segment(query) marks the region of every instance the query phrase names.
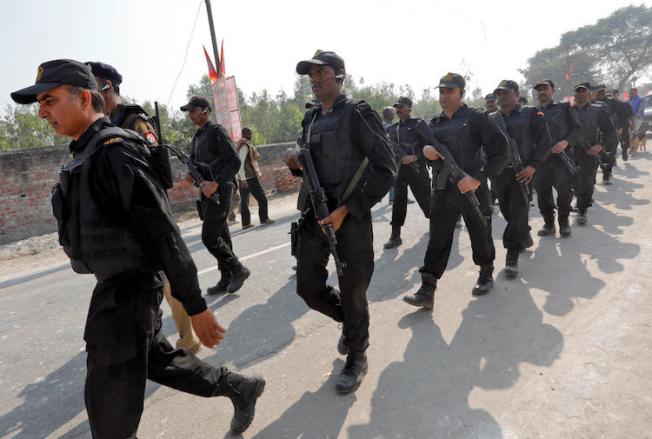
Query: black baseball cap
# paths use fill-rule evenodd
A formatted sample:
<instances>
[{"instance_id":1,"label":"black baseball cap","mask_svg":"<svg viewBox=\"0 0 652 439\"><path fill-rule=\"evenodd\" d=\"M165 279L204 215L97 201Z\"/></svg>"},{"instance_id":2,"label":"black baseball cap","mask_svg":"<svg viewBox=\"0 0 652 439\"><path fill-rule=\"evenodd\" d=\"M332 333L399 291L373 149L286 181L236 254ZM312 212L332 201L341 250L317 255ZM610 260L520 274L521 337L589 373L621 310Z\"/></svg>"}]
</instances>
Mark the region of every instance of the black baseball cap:
<instances>
[{"instance_id":1,"label":"black baseball cap","mask_svg":"<svg viewBox=\"0 0 652 439\"><path fill-rule=\"evenodd\" d=\"M103 79L112 81L113 84L118 85L122 84L122 75L112 66L108 64L100 62L87 62L86 64L90 66L93 74L98 77Z\"/></svg>"},{"instance_id":2,"label":"black baseball cap","mask_svg":"<svg viewBox=\"0 0 652 439\"><path fill-rule=\"evenodd\" d=\"M607 89L606 85L602 84L597 85L594 89L596 91L605 90Z\"/></svg>"},{"instance_id":3,"label":"black baseball cap","mask_svg":"<svg viewBox=\"0 0 652 439\"><path fill-rule=\"evenodd\" d=\"M575 92L576 91L580 88L584 88L588 90L592 90L593 89L590 83L588 82L580 82L582 83L578 83L574 88Z\"/></svg>"},{"instance_id":4,"label":"black baseball cap","mask_svg":"<svg viewBox=\"0 0 652 439\"><path fill-rule=\"evenodd\" d=\"M402 96L397 99L397 101L393 105L394 108L403 106L412 107L413 103L411 99L407 97Z\"/></svg>"},{"instance_id":5,"label":"black baseball cap","mask_svg":"<svg viewBox=\"0 0 652 439\"><path fill-rule=\"evenodd\" d=\"M538 87L542 85L546 85L552 88L555 88L554 82L552 80L548 79L544 79L539 81L534 85L533 89L535 89L536 91L537 87Z\"/></svg>"},{"instance_id":6,"label":"black baseball cap","mask_svg":"<svg viewBox=\"0 0 652 439\"><path fill-rule=\"evenodd\" d=\"M495 101L497 100L497 96L495 94L491 93L489 94L487 94L484 99L485 99L485 102L490 101Z\"/></svg>"},{"instance_id":7,"label":"black baseball cap","mask_svg":"<svg viewBox=\"0 0 652 439\"><path fill-rule=\"evenodd\" d=\"M465 89L465 79L460 75L456 73L450 73L450 72L441 78L439 83L438 88L458 88Z\"/></svg>"},{"instance_id":8,"label":"black baseball cap","mask_svg":"<svg viewBox=\"0 0 652 439\"><path fill-rule=\"evenodd\" d=\"M345 71L345 64L343 59L333 51L325 51L317 50L311 59L302 61L299 62L296 67L296 72L301 75L305 75L309 73L312 65L327 65L333 67L336 73L340 73L341 71Z\"/></svg>"},{"instance_id":9,"label":"black baseball cap","mask_svg":"<svg viewBox=\"0 0 652 439\"><path fill-rule=\"evenodd\" d=\"M59 59L42 63L38 68L35 84L33 85L11 93L11 97L17 104L31 104L36 102L36 95L53 89L62 85L67 85L79 87L86 89L93 90L97 88L97 84L93 75L90 67L85 64L78 61L67 59Z\"/></svg>"},{"instance_id":10,"label":"black baseball cap","mask_svg":"<svg viewBox=\"0 0 652 439\"><path fill-rule=\"evenodd\" d=\"M520 91L519 90L519 86L515 81L511 80L502 80L496 88L494 92L494 93L499 90L512 90L516 92Z\"/></svg>"},{"instance_id":11,"label":"black baseball cap","mask_svg":"<svg viewBox=\"0 0 652 439\"><path fill-rule=\"evenodd\" d=\"M191 97L188 103L180 108L180 110L184 112L196 107L207 108L210 110L211 108L210 104L208 100L202 97L198 96L195 96Z\"/></svg>"}]
</instances>

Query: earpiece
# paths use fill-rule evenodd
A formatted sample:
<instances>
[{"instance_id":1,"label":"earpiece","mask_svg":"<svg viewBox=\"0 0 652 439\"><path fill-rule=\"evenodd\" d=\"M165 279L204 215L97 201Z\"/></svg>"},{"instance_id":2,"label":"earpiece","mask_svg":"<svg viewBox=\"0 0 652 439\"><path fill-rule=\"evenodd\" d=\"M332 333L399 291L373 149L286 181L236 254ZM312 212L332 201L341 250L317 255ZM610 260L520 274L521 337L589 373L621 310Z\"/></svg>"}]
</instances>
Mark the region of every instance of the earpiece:
<instances>
[{"instance_id":1,"label":"earpiece","mask_svg":"<svg viewBox=\"0 0 652 439\"><path fill-rule=\"evenodd\" d=\"M208 112L208 108L204 108L202 112L202 114L206 114Z\"/></svg>"},{"instance_id":2,"label":"earpiece","mask_svg":"<svg viewBox=\"0 0 652 439\"><path fill-rule=\"evenodd\" d=\"M101 92L105 92L109 90L111 87L109 83L105 83L100 90Z\"/></svg>"},{"instance_id":3,"label":"earpiece","mask_svg":"<svg viewBox=\"0 0 652 439\"><path fill-rule=\"evenodd\" d=\"M345 75L341 73L337 75L336 74L335 79L345 79Z\"/></svg>"}]
</instances>

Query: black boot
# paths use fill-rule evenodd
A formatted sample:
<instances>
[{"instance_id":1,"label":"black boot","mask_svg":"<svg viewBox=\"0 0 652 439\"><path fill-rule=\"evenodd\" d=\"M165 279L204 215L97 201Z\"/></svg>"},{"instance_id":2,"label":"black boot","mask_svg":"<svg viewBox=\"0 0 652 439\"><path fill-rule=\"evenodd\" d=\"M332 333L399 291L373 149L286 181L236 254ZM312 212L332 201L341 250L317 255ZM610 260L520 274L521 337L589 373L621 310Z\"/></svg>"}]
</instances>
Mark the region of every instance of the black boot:
<instances>
[{"instance_id":1,"label":"black boot","mask_svg":"<svg viewBox=\"0 0 652 439\"><path fill-rule=\"evenodd\" d=\"M576 220L578 225L586 225L587 223L587 208L583 208L578 210L578 212Z\"/></svg>"},{"instance_id":2,"label":"black boot","mask_svg":"<svg viewBox=\"0 0 652 439\"><path fill-rule=\"evenodd\" d=\"M606 185L610 185L612 184L611 179L611 173L607 171L606 171L604 172L603 173L603 184Z\"/></svg>"},{"instance_id":3,"label":"black boot","mask_svg":"<svg viewBox=\"0 0 652 439\"><path fill-rule=\"evenodd\" d=\"M524 244L524 248L523 251L528 248L532 247L534 244L531 234L528 231L528 234Z\"/></svg>"},{"instance_id":4,"label":"black boot","mask_svg":"<svg viewBox=\"0 0 652 439\"><path fill-rule=\"evenodd\" d=\"M221 275L221 278L218 283L214 286L207 289L207 294L212 295L222 294L227 292L227 288L231 281L232 277L230 272L223 271Z\"/></svg>"},{"instance_id":5,"label":"black boot","mask_svg":"<svg viewBox=\"0 0 652 439\"><path fill-rule=\"evenodd\" d=\"M493 287L494 283L493 278L493 264L489 264L481 267L478 279L472 291L472 295L477 296L484 295L490 292Z\"/></svg>"},{"instance_id":6,"label":"black boot","mask_svg":"<svg viewBox=\"0 0 652 439\"><path fill-rule=\"evenodd\" d=\"M560 229L560 235L563 237L569 237L571 234L571 228L569 222L568 215L563 215L565 216L560 215L558 218L559 225Z\"/></svg>"},{"instance_id":7,"label":"black boot","mask_svg":"<svg viewBox=\"0 0 652 439\"><path fill-rule=\"evenodd\" d=\"M433 309L434 303L434 294L437 284L437 278L433 275L429 273L422 273L422 284L418 291L413 295L407 295L402 298L408 304L426 309Z\"/></svg>"},{"instance_id":8,"label":"black boot","mask_svg":"<svg viewBox=\"0 0 652 439\"><path fill-rule=\"evenodd\" d=\"M511 249L508 249L506 257L505 268L505 275L509 278L515 278L518 274L519 270L518 269L518 265L519 251Z\"/></svg>"},{"instance_id":9,"label":"black boot","mask_svg":"<svg viewBox=\"0 0 652 439\"><path fill-rule=\"evenodd\" d=\"M341 355L346 355L349 353L349 349L347 344L346 343L346 339L343 333L339 338L337 346L338 352Z\"/></svg>"},{"instance_id":10,"label":"black boot","mask_svg":"<svg viewBox=\"0 0 652 439\"><path fill-rule=\"evenodd\" d=\"M544 236L548 236L553 235L556 233L556 229L554 221L554 214L549 216L544 216L544 226L539 230L537 234L542 237Z\"/></svg>"},{"instance_id":11,"label":"black boot","mask_svg":"<svg viewBox=\"0 0 652 439\"><path fill-rule=\"evenodd\" d=\"M357 351L351 350L347 357L346 363L341 373L338 375L336 383L336 391L338 394L343 395L356 391L359 387L363 379L367 372L368 366L366 353Z\"/></svg>"},{"instance_id":12,"label":"black boot","mask_svg":"<svg viewBox=\"0 0 652 439\"><path fill-rule=\"evenodd\" d=\"M402 244L402 240L400 236L401 228L400 226L392 226L392 232L390 237L388 241L384 244L384 248L387 249L395 248L401 245Z\"/></svg>"},{"instance_id":13,"label":"black boot","mask_svg":"<svg viewBox=\"0 0 652 439\"><path fill-rule=\"evenodd\" d=\"M249 427L254 418L256 402L263 392L265 387L265 379L258 377L248 377L228 371L227 371L220 386L216 390L213 396L226 396L232 401L234 408L234 415L231 422L231 431L236 434L241 434Z\"/></svg>"},{"instance_id":14,"label":"black boot","mask_svg":"<svg viewBox=\"0 0 652 439\"><path fill-rule=\"evenodd\" d=\"M244 282L251 274L249 269L248 269L239 262L237 262L235 268L232 273L232 278L230 282L227 287L227 293L231 294L236 292L243 286Z\"/></svg>"}]
</instances>

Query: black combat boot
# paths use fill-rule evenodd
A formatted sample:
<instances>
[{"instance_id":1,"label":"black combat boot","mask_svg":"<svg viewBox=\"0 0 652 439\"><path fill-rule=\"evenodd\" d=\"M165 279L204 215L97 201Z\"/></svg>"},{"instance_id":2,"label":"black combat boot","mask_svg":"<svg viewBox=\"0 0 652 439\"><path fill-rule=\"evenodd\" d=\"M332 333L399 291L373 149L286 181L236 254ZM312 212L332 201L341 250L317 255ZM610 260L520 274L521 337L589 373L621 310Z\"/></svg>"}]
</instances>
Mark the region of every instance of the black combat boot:
<instances>
[{"instance_id":1,"label":"black combat boot","mask_svg":"<svg viewBox=\"0 0 652 439\"><path fill-rule=\"evenodd\" d=\"M422 273L422 284L418 291L413 295L407 295L402 298L408 304L426 309L433 309L434 303L434 294L437 284L437 278L433 275L429 273Z\"/></svg>"},{"instance_id":2,"label":"black combat boot","mask_svg":"<svg viewBox=\"0 0 652 439\"><path fill-rule=\"evenodd\" d=\"M623 149L622 152L622 157L623 161L627 162L629 158L628 150L627 149Z\"/></svg>"},{"instance_id":3,"label":"black combat boot","mask_svg":"<svg viewBox=\"0 0 652 439\"><path fill-rule=\"evenodd\" d=\"M336 383L336 392L341 395L344 395L356 391L359 387L367 372L368 366L366 353L353 350L350 350L344 367L341 373L338 375Z\"/></svg>"},{"instance_id":4,"label":"black combat boot","mask_svg":"<svg viewBox=\"0 0 652 439\"><path fill-rule=\"evenodd\" d=\"M534 244L531 234L530 235L529 231L527 237L523 246L524 247L523 251L528 248L532 247Z\"/></svg>"},{"instance_id":5,"label":"black combat boot","mask_svg":"<svg viewBox=\"0 0 652 439\"><path fill-rule=\"evenodd\" d=\"M263 392L265 387L265 379L258 377L248 377L227 370L220 385L213 394L213 396L226 396L232 401L234 408L234 415L231 422L231 431L236 434L241 434L249 427L254 418L256 402Z\"/></svg>"},{"instance_id":6,"label":"black combat boot","mask_svg":"<svg viewBox=\"0 0 652 439\"><path fill-rule=\"evenodd\" d=\"M388 241L384 244L384 248L386 249L390 249L395 248L401 245L402 244L402 240L400 236L401 228L400 226L392 226L392 232L390 237Z\"/></svg>"},{"instance_id":7,"label":"black combat boot","mask_svg":"<svg viewBox=\"0 0 652 439\"><path fill-rule=\"evenodd\" d=\"M478 279L472 291L472 295L477 296L484 295L490 292L493 287L494 283L493 278L493 264L489 264L487 265L481 266Z\"/></svg>"},{"instance_id":8,"label":"black combat boot","mask_svg":"<svg viewBox=\"0 0 652 439\"><path fill-rule=\"evenodd\" d=\"M570 227L568 215L559 215L558 219L560 230L560 235L563 237L569 237L571 234L571 227Z\"/></svg>"},{"instance_id":9,"label":"black combat boot","mask_svg":"<svg viewBox=\"0 0 652 439\"><path fill-rule=\"evenodd\" d=\"M587 210L586 208L582 208L578 210L578 212L576 220L578 225L586 225L587 223Z\"/></svg>"},{"instance_id":10,"label":"black combat boot","mask_svg":"<svg viewBox=\"0 0 652 439\"><path fill-rule=\"evenodd\" d=\"M218 283L214 286L207 289L207 294L212 295L223 294L227 292L227 288L231 281L232 277L230 272L226 271L221 271L221 278Z\"/></svg>"},{"instance_id":11,"label":"black combat boot","mask_svg":"<svg viewBox=\"0 0 652 439\"><path fill-rule=\"evenodd\" d=\"M518 274L519 270L518 267L519 251L512 249L508 249L506 257L505 268L505 275L509 278L515 278Z\"/></svg>"},{"instance_id":12,"label":"black combat boot","mask_svg":"<svg viewBox=\"0 0 652 439\"><path fill-rule=\"evenodd\" d=\"M249 277L251 273L249 269L244 266L238 261L234 264L235 266L232 272L232 277L230 282L227 287L227 293L231 294L237 292L243 285L245 280Z\"/></svg>"},{"instance_id":13,"label":"black combat boot","mask_svg":"<svg viewBox=\"0 0 652 439\"><path fill-rule=\"evenodd\" d=\"M611 179L611 173L608 171L603 171L603 180L602 180L604 185L610 185L612 184Z\"/></svg>"},{"instance_id":14,"label":"black combat boot","mask_svg":"<svg viewBox=\"0 0 652 439\"><path fill-rule=\"evenodd\" d=\"M553 235L556 233L556 229L554 221L554 214L549 216L544 216L544 223L543 228L539 230L537 234L542 237L544 236L548 236Z\"/></svg>"}]
</instances>

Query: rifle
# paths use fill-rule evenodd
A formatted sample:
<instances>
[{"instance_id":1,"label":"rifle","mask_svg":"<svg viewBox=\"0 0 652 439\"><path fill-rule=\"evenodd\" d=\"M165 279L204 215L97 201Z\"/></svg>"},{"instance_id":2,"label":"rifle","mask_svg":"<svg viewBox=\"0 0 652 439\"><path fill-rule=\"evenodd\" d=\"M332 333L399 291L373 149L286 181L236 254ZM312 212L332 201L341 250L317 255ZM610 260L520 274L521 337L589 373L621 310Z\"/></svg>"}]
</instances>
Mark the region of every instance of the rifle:
<instances>
[{"instance_id":1,"label":"rifle","mask_svg":"<svg viewBox=\"0 0 652 439\"><path fill-rule=\"evenodd\" d=\"M442 165L446 168L449 173L450 179L452 183L457 184L459 181L468 176L459 166L456 162L453 155L447 147L436 140L429 128L422 125L423 124L418 124L416 128L423 138L427 140L429 144L436 148L437 150L444 158ZM484 216L480 210L480 204L473 190L462 194L469 200L475 215L484 221Z\"/></svg>"},{"instance_id":2,"label":"rifle","mask_svg":"<svg viewBox=\"0 0 652 439\"><path fill-rule=\"evenodd\" d=\"M522 171L525 167L521 157L520 152L515 140L509 136L505 122L500 112L496 111L491 116L497 127L507 139L509 144L511 164L516 175ZM528 184L517 180L525 205L529 208L530 202L530 193Z\"/></svg>"},{"instance_id":3,"label":"rifle","mask_svg":"<svg viewBox=\"0 0 652 439\"><path fill-rule=\"evenodd\" d=\"M320 221L326 218L330 214L325 193L320 183L309 149L302 147L299 153L299 160L303 166L304 180L308 186L311 201L317 220ZM334 228L332 224L324 225L330 252L333 256L335 263L338 276L342 276L344 271L346 264L340 260L336 249L337 241Z\"/></svg>"},{"instance_id":4,"label":"rifle","mask_svg":"<svg viewBox=\"0 0 652 439\"><path fill-rule=\"evenodd\" d=\"M559 154L556 154L560 159L562 163L567 169L571 175L574 179L578 174L578 170L574 162L571 158L566 152L566 150L562 150ZM545 125L548 136L548 138L552 140L552 137L550 133L548 124L546 123Z\"/></svg>"},{"instance_id":5,"label":"rifle","mask_svg":"<svg viewBox=\"0 0 652 439\"><path fill-rule=\"evenodd\" d=\"M160 115L159 111L158 102L154 102L155 110L155 117L156 127L159 137L160 145L166 148L174 154L187 168L189 173L193 179L195 187L199 187L206 181L196 164L190 159L189 155L183 151L165 143L162 132ZM216 190L209 198L211 199L219 205L220 203L218 194ZM212 169L206 165L205 166L206 170L212 175Z\"/></svg>"}]
</instances>

